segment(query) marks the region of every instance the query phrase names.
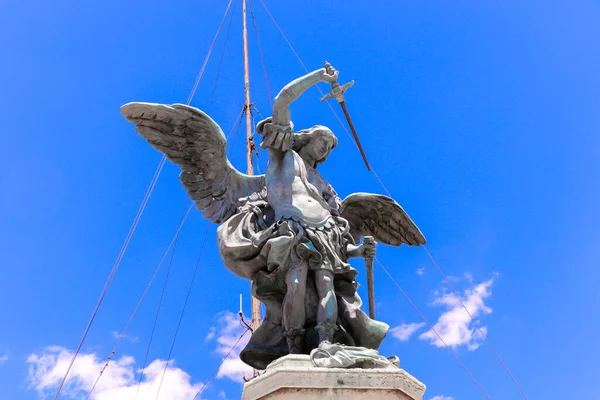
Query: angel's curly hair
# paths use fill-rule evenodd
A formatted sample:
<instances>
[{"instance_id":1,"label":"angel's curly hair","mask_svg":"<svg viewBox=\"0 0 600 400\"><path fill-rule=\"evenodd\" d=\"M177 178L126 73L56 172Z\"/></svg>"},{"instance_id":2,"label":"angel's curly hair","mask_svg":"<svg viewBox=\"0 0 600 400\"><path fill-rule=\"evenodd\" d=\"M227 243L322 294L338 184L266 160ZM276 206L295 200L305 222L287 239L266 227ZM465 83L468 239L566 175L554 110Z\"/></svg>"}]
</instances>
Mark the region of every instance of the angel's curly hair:
<instances>
[{"instance_id":1,"label":"angel's curly hair","mask_svg":"<svg viewBox=\"0 0 600 400\"><path fill-rule=\"evenodd\" d=\"M333 145L332 149L336 147L338 143L338 139L329 128L321 125L315 125L313 127L301 130L293 134L293 142L292 149L297 152L298 152L306 145L312 140L322 136L326 136L333 139Z\"/></svg>"}]
</instances>

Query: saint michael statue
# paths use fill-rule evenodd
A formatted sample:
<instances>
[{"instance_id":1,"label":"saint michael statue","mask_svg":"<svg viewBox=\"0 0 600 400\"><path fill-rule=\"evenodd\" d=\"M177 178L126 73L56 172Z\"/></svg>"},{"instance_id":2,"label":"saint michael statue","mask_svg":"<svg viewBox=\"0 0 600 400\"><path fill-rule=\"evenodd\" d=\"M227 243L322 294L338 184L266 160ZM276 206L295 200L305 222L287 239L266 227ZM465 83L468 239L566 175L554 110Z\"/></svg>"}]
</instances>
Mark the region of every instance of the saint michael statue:
<instances>
[{"instance_id":1,"label":"saint michael statue","mask_svg":"<svg viewBox=\"0 0 600 400\"><path fill-rule=\"evenodd\" d=\"M256 132L262 136L261 147L268 152L268 167L265 175L249 176L238 172L226 157L227 142L219 125L205 113L191 106L142 103L129 103L120 108L123 115L136 125L137 132L171 161L182 168L180 180L199 210L203 210L203 216L218 224L217 237L221 256L226 267L238 276L252 281L252 293L266 306L266 316L239 356L244 362L257 369L264 369L272 361L287 354L307 354L322 343L337 343L377 350L390 326L368 317L361 309L362 302L357 292L357 272L348 262L350 258L362 257L367 259L375 257L375 241L390 245L420 245L426 243L423 235L399 205L387 196L363 193L355 193L342 200L317 170L337 145L337 138L329 128L319 125L296 132L290 119L290 105L309 88L319 82L336 82L337 70L322 68L295 80L284 87L275 98L271 117L257 123Z\"/></svg>"}]
</instances>

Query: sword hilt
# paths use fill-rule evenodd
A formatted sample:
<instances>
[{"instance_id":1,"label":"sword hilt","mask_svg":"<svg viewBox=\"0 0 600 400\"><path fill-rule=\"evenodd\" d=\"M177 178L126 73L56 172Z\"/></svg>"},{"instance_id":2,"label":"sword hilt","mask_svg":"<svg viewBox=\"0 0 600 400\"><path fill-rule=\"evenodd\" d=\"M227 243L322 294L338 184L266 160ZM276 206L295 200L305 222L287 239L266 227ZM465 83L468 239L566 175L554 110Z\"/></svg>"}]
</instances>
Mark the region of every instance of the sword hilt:
<instances>
[{"instance_id":1,"label":"sword hilt","mask_svg":"<svg viewBox=\"0 0 600 400\"><path fill-rule=\"evenodd\" d=\"M324 101L330 98L335 98L338 103L341 103L345 101L344 94L346 90L350 87L354 85L354 81L351 81L343 85L339 85L336 79L335 81L331 82L332 91L324 96L319 100ZM326 60L324 66L326 71L329 75L333 75L336 71L335 68L328 62Z\"/></svg>"}]
</instances>

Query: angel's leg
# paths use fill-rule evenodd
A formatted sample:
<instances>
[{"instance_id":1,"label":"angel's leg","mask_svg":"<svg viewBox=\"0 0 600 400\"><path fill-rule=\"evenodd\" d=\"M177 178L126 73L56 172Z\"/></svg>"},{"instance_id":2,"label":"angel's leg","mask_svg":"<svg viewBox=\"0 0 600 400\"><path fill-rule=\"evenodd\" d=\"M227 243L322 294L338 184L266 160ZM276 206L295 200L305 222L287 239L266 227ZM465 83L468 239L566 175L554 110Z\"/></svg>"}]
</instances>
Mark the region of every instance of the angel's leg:
<instances>
[{"instance_id":1,"label":"angel's leg","mask_svg":"<svg viewBox=\"0 0 600 400\"><path fill-rule=\"evenodd\" d=\"M319 306L317 312L317 324L316 329L319 335L319 341L321 342L326 341L333 342L334 333L336 328L336 324L338 312L337 301L335 295L333 284L334 284L334 277L333 272L326 270L317 270L315 273L316 286L319 299Z\"/></svg>"},{"instance_id":2,"label":"angel's leg","mask_svg":"<svg viewBox=\"0 0 600 400\"><path fill-rule=\"evenodd\" d=\"M306 284L308 269L308 263L305 261L300 265L290 268L286 275L287 292L283 304L283 318L284 334L286 337L290 354L299 354L303 353L304 335L304 327L306 319L305 310L305 304Z\"/></svg>"}]
</instances>

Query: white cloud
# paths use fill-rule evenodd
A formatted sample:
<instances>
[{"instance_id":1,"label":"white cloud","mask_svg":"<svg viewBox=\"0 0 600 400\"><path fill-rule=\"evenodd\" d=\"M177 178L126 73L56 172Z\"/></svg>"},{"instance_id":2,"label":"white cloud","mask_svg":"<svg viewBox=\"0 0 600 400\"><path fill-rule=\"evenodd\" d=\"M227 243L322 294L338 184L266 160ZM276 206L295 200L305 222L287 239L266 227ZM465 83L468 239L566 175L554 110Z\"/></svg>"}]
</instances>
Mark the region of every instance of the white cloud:
<instances>
[{"instance_id":1,"label":"white cloud","mask_svg":"<svg viewBox=\"0 0 600 400\"><path fill-rule=\"evenodd\" d=\"M125 334L122 339L125 339L131 342L131 343L135 343L139 341L139 337L135 336L132 336ZM119 340L122 334L116 331L113 331L112 334L113 338Z\"/></svg>"},{"instance_id":2,"label":"white cloud","mask_svg":"<svg viewBox=\"0 0 600 400\"><path fill-rule=\"evenodd\" d=\"M454 400L454 398L452 397L440 395L432 398L429 400Z\"/></svg>"},{"instance_id":3,"label":"white cloud","mask_svg":"<svg viewBox=\"0 0 600 400\"><path fill-rule=\"evenodd\" d=\"M466 280L467 282L472 284L474 280L474 279L471 273L466 272L461 276L447 275L446 278L447 279L452 282L456 283L460 283L465 281Z\"/></svg>"},{"instance_id":4,"label":"white cloud","mask_svg":"<svg viewBox=\"0 0 600 400\"><path fill-rule=\"evenodd\" d=\"M416 270L417 275L421 276L424 275L425 271L425 267L421 267Z\"/></svg>"},{"instance_id":5,"label":"white cloud","mask_svg":"<svg viewBox=\"0 0 600 400\"><path fill-rule=\"evenodd\" d=\"M9 360L9 353L7 350L4 355L0 356L0 366L2 366L5 362Z\"/></svg>"},{"instance_id":6,"label":"white cloud","mask_svg":"<svg viewBox=\"0 0 600 400\"><path fill-rule=\"evenodd\" d=\"M470 350L474 350L478 348L484 339L473 325L470 317L453 293L440 294L434 299L433 305L445 306L448 310L441 315L434 326L435 331L437 332L446 344L452 347L465 346ZM478 284L473 287L466 290L461 296L462 301L472 316L476 319L482 315L492 313L492 309L485 305L484 300L491 296L491 286L495 278L492 278L487 281ZM444 345L432 330L429 330L418 337L422 340L426 340L436 347L443 347ZM483 332L487 335L487 327L477 322ZM468 275L466 280L470 280Z\"/></svg>"},{"instance_id":7,"label":"white cloud","mask_svg":"<svg viewBox=\"0 0 600 400\"><path fill-rule=\"evenodd\" d=\"M396 327L390 329L389 333L395 338L401 341L408 341L413 334L425 325L425 323L410 323L408 324L403 324Z\"/></svg>"},{"instance_id":8,"label":"white cloud","mask_svg":"<svg viewBox=\"0 0 600 400\"><path fill-rule=\"evenodd\" d=\"M213 325L209 330L209 331L205 339L206 343L207 342L211 340L215 337L216 331L216 329Z\"/></svg>"},{"instance_id":9,"label":"white cloud","mask_svg":"<svg viewBox=\"0 0 600 400\"><path fill-rule=\"evenodd\" d=\"M239 354L246 344L251 336L249 332L244 335L237 345L234 345L247 328L242 326L238 316L228 311L218 313L216 320L216 326L211 327L206 338L207 341L216 341L216 352L220 357L225 357L232 348L234 347L230 354L224 361L217 374L217 378L227 378L237 382L243 383L243 376L248 378L252 376L253 369L239 359Z\"/></svg>"},{"instance_id":10,"label":"white cloud","mask_svg":"<svg viewBox=\"0 0 600 400\"><path fill-rule=\"evenodd\" d=\"M59 386L73 355L70 350L57 346L51 346L36 354L32 354L26 359L29 366L28 380L29 388L38 392L41 398L53 395ZM91 398L95 400L130 400L135 397L139 379L136 375L135 360L127 355L114 360L107 367L97 385ZM93 353L79 353L61 393L65 398L78 399L86 395L93 385L106 362ZM174 367L172 360L168 365L160 391L160 398L174 400L188 400L193 398L200 389L201 384L192 384L190 375L178 368ZM143 399L155 398L167 361L156 359L143 370L144 378L140 386L138 398Z\"/></svg>"}]
</instances>

